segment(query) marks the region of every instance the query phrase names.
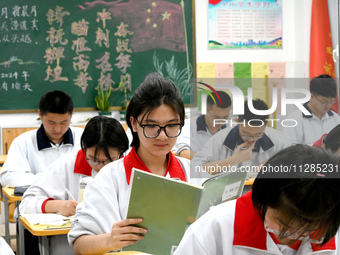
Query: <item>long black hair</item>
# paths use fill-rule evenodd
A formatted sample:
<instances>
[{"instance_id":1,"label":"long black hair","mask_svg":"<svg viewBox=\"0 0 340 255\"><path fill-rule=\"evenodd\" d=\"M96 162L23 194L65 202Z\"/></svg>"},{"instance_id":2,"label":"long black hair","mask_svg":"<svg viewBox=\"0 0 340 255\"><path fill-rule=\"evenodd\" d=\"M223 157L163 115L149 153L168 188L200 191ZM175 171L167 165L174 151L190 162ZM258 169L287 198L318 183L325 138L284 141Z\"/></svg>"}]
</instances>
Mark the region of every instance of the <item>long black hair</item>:
<instances>
[{"instance_id":1,"label":"long black hair","mask_svg":"<svg viewBox=\"0 0 340 255\"><path fill-rule=\"evenodd\" d=\"M109 149L113 148L117 149L121 156L128 148L128 139L124 129L119 121L113 118L102 116L95 116L88 122L81 137L81 148L85 150L92 147L96 146L95 154L94 156L96 159L96 156L99 151L103 151L105 155L108 159L112 159L110 157Z\"/></svg>"},{"instance_id":2,"label":"long black hair","mask_svg":"<svg viewBox=\"0 0 340 255\"><path fill-rule=\"evenodd\" d=\"M179 91L175 85L170 81L163 78L157 73L150 73L146 78L142 84L137 88L131 100L127 110L126 118L126 122L131 130L133 136L133 140L131 146L139 147L140 142L137 133L133 131L130 119L131 115L135 120L142 114L141 122L152 110L164 104L170 106L175 112L179 114L181 124L184 124L184 120L185 114L184 105Z\"/></svg>"}]
</instances>

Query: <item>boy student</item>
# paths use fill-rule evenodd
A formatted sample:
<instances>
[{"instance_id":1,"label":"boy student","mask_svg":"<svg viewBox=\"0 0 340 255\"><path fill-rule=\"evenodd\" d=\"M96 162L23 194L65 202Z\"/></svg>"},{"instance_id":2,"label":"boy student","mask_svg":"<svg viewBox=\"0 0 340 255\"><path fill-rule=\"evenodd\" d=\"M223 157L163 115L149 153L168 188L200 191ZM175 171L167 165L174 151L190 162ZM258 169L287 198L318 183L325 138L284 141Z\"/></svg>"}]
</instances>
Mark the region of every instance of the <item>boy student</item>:
<instances>
[{"instance_id":1,"label":"boy student","mask_svg":"<svg viewBox=\"0 0 340 255\"><path fill-rule=\"evenodd\" d=\"M79 151L65 155L53 162L37 181L32 184L25 193L20 204L20 213L59 213L65 216L71 216L75 214L79 199L79 184L81 179L85 176L95 177L102 167L120 158L128 148L128 139L121 124L116 119L100 116L94 116L87 124L81 138L81 148ZM65 235L52 236L50 241L52 254L63 254L61 255L73 254L73 248L69 246ZM67 194L69 190L71 195Z\"/></svg>"},{"instance_id":2,"label":"boy student","mask_svg":"<svg viewBox=\"0 0 340 255\"><path fill-rule=\"evenodd\" d=\"M222 91L217 91L219 99L216 94L212 94L213 98L210 96L207 97L207 110L206 115L201 115L195 120L188 120L183 128L183 130L176 143L175 147L177 155L190 159L192 159L196 152L198 152L205 144L209 139L212 136L222 129L226 127L226 125L220 124L215 124L214 121L216 119L221 119L225 120L229 119L230 112L231 108L231 98L226 92ZM219 97L221 100L220 102Z\"/></svg>"},{"instance_id":3,"label":"boy student","mask_svg":"<svg viewBox=\"0 0 340 255\"><path fill-rule=\"evenodd\" d=\"M334 100L337 95L337 92L335 80L329 75L324 74L312 79L310 83L310 88L311 96L310 101L304 104L304 107L313 115L304 115L298 108L286 118L296 120L297 125L294 127L285 127L283 130L283 134L286 139L290 139L294 143L300 143L311 144L321 137L324 134L329 132L333 128L340 123L340 119L339 115L330 109L335 100Z\"/></svg>"},{"instance_id":4,"label":"boy student","mask_svg":"<svg viewBox=\"0 0 340 255\"><path fill-rule=\"evenodd\" d=\"M232 168L241 167L248 171L251 166L257 166L264 162L279 151L288 146L281 138L280 133L273 128L267 127L268 115L256 115L249 110L248 101L245 101L244 106L244 114L238 116L237 125L222 130L210 138L203 148L197 153L195 155L192 161L192 166L195 168L193 172L207 172L211 174L215 174L222 171L227 171ZM265 102L259 99L252 101L253 107L258 110L267 110L268 108Z\"/></svg>"},{"instance_id":5,"label":"boy student","mask_svg":"<svg viewBox=\"0 0 340 255\"><path fill-rule=\"evenodd\" d=\"M340 255L340 238L339 234L340 220L340 182L339 173L334 173L340 163L340 158L323 150L305 145L294 145L279 152L267 161L256 178L251 191L239 198L219 205L212 208L189 227L177 249L174 255L205 255L210 254L231 255L252 255L256 254L281 255L331 254ZM323 172L310 171L312 166L327 165ZM283 167L295 169L299 171L265 171L271 168L279 169Z\"/></svg>"},{"instance_id":6,"label":"boy student","mask_svg":"<svg viewBox=\"0 0 340 255\"><path fill-rule=\"evenodd\" d=\"M38 113L42 123L39 129L26 132L15 138L10 147L6 161L3 166L0 177L1 185L5 187L12 187L25 185L29 185L35 180L36 175L46 170L48 165L61 156L70 152L78 151L80 148L80 139L83 129L75 127L69 127L74 109L72 98L64 92L55 90L46 93L40 98Z\"/></svg>"}]
</instances>

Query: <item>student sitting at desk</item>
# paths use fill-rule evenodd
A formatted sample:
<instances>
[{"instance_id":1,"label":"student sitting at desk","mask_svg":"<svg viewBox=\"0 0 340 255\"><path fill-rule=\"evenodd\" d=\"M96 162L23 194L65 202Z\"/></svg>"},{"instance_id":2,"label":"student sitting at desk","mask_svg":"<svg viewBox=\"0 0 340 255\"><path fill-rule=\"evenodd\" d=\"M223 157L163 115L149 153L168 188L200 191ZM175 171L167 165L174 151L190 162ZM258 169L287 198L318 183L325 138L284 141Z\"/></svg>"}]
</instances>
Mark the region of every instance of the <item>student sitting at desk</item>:
<instances>
[{"instance_id":1,"label":"student sitting at desk","mask_svg":"<svg viewBox=\"0 0 340 255\"><path fill-rule=\"evenodd\" d=\"M127 109L126 122L132 131L133 139L131 152L122 159L116 161L105 166L96 177L86 188L83 202L78 205L72 228L68 235L69 243L74 245L74 254L102 254L109 251L116 251L143 238L139 233L147 234L145 229L131 225L142 222L142 219L126 219L130 189L130 179L133 167L155 174L172 178L178 178L184 181L190 181L189 170L190 160L174 156L170 151L174 145L184 123L184 105L179 92L175 85L171 82L162 78L153 79L149 78L144 81L136 90Z\"/></svg>"},{"instance_id":2,"label":"student sitting at desk","mask_svg":"<svg viewBox=\"0 0 340 255\"><path fill-rule=\"evenodd\" d=\"M197 153L195 155L192 161L193 166L199 166L202 172L208 172L211 174L215 174L219 172L219 170L227 170L231 166L241 167L242 166L257 166L264 162L279 151L288 146L288 144L283 141L279 132L270 127L267 127L267 123L268 115L256 115L249 110L248 103L247 100L244 104L244 114L238 116L237 126L227 128L220 131L208 140L204 147ZM265 102L259 99L252 101L253 107L258 110L267 110L268 108Z\"/></svg>"},{"instance_id":3,"label":"student sitting at desk","mask_svg":"<svg viewBox=\"0 0 340 255\"><path fill-rule=\"evenodd\" d=\"M331 106L336 102L335 99L337 96L337 86L335 80L329 75L324 74L312 79L310 83L310 90L311 96L310 101L304 104L304 106L312 115L306 115L302 113L300 109L297 109L286 118L296 120L297 125L294 127L285 127L282 132L285 138L293 143L299 143L312 144L324 134L330 132L336 125L340 124L340 118L338 114L331 110Z\"/></svg>"},{"instance_id":4,"label":"student sitting at desk","mask_svg":"<svg viewBox=\"0 0 340 255\"><path fill-rule=\"evenodd\" d=\"M116 119L100 116L96 116L87 123L81 138L81 149L77 152L71 153L60 158L50 165L46 172L36 182L31 185L25 193L20 204L20 213L59 213L65 216L69 216L74 215L78 204L79 184L82 177L86 176L90 176L94 177L100 170L105 165L120 158L128 148L128 140L122 125ZM53 254L73 254L72 248L68 245L66 236L53 236L51 244ZM67 194L69 190L71 195Z\"/></svg>"},{"instance_id":5,"label":"student sitting at desk","mask_svg":"<svg viewBox=\"0 0 340 255\"><path fill-rule=\"evenodd\" d=\"M83 129L75 127L69 127L74 109L72 98L67 94L61 91L51 91L43 95L40 100L38 113L42 123L39 129L26 132L15 138L10 147L7 158L2 168L0 176L1 185L4 187L12 187L26 185L30 185L35 179L37 174L44 172L51 163L61 156L80 149L80 139Z\"/></svg>"},{"instance_id":6,"label":"student sitting at desk","mask_svg":"<svg viewBox=\"0 0 340 255\"><path fill-rule=\"evenodd\" d=\"M340 184L339 173L334 173L340 163L340 158L323 150L305 145L297 145L286 148L268 160L255 180L252 191L236 200L227 202L212 208L189 227L175 252L175 255L206 255L210 254L229 255L252 255L256 254L277 255L306 255L321 254L336 255L340 254L340 237L339 233L340 221ZM311 170L311 167L319 165L328 165L321 174ZM281 171L269 171L270 167L283 170ZM284 171L284 169L297 169L297 171Z\"/></svg>"},{"instance_id":7,"label":"student sitting at desk","mask_svg":"<svg viewBox=\"0 0 340 255\"><path fill-rule=\"evenodd\" d=\"M228 120L231 108L231 98L226 92L222 91L217 91L217 94L213 94L207 97L206 104L207 102L207 114L198 116L196 119L187 120L184 126L181 134L178 138L175 147L177 155L190 159L192 159L196 152L198 152L212 136L222 129L226 128L226 124L215 124L214 120L217 119L224 120ZM220 97L218 99L217 95Z\"/></svg>"}]
</instances>

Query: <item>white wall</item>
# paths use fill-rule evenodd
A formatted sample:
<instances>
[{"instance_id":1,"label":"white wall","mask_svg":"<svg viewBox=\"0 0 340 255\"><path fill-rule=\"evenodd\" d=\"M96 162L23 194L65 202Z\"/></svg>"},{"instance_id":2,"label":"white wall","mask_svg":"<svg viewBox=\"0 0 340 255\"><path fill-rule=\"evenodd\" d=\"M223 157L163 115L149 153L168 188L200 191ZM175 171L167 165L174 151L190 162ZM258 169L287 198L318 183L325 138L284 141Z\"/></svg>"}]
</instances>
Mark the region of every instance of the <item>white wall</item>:
<instances>
[{"instance_id":1,"label":"white wall","mask_svg":"<svg viewBox=\"0 0 340 255\"><path fill-rule=\"evenodd\" d=\"M208 62L225 63L234 62L287 62L287 77L308 77L309 48L310 18L311 0L284 0L282 4L283 28L283 49L236 49L214 50L208 50L208 26L207 22L208 18L208 1L204 0L196 0L196 41L197 63Z\"/></svg>"}]
</instances>

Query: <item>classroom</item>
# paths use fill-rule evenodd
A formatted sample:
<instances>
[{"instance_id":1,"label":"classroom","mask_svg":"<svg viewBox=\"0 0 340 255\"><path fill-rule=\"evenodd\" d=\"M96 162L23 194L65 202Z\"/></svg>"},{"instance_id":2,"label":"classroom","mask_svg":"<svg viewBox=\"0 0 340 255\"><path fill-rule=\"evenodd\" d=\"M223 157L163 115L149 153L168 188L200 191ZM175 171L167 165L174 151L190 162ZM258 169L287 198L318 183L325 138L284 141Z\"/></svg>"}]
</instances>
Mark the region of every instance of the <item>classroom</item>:
<instances>
[{"instance_id":1,"label":"classroom","mask_svg":"<svg viewBox=\"0 0 340 255\"><path fill-rule=\"evenodd\" d=\"M185 219L185 228L173 241L161 242L150 250L143 250L143 245L111 246L118 249L97 249L105 253L118 250L123 254L151 253L159 249L160 254L209 254L214 249L208 244L205 252L186 247L206 244L191 240L201 225L192 223L210 209L202 209L201 200L210 200L210 206L216 206L224 201L235 200L251 191L259 169L279 169L274 171L263 171L263 175L277 173L284 174L293 169L302 169L295 165L276 165L274 154L291 153L287 149L297 144L326 148L340 156L340 141L336 144L340 118L338 112L339 90L339 19L340 2L336 0L177 0L50 1L43 4L38 0L29 0L25 2L2 0L0 6L0 46L3 50L0 60L0 164L1 197L0 236L16 254L30 254L26 232L31 233L41 254L58 254L59 243L75 242L74 254L81 254L87 250L81 249L90 233L111 232L102 226L108 223L119 229L138 224L137 231L144 235L144 225L134 218L141 217L128 210L130 195L137 196L144 192L132 192L130 183L137 176L135 168L171 179L186 181L199 186L207 179L217 179L225 173L233 173L224 188L222 197L212 202L208 190L212 183L207 185L206 198L203 191L190 191L188 187L181 187L189 193L181 198L183 202L193 192L192 201L198 200L194 215ZM78 198L80 177L66 177L78 184L74 187L67 179L63 195L49 196L35 215L55 206L50 200L74 200L73 205L84 218L75 221L72 232L70 218L54 218L53 222L67 222L67 228L61 225L53 232L46 227L34 228L32 223L38 218L18 217L19 204L25 209L24 215L32 213L28 201L21 203L23 197L14 195L14 186L31 186L27 199L44 191L44 184L37 182L38 178L26 175L15 185L3 177L12 171L9 166L15 155L20 158L19 148L25 144L14 143L8 166L4 165L13 141L21 135L42 128L53 150L61 150L60 156L45 156L50 162L45 167L57 174L67 156L75 155L69 162L78 161L79 151L85 152L82 160L88 165L78 175L94 177L86 199L94 199L95 194L105 196L110 192L109 183L116 187L117 202L96 201L92 205ZM52 90L65 92L71 99L73 105L62 109L63 120L70 128L63 131L72 133L72 148L62 148L66 141L65 135L54 140L49 137L47 126L57 122L44 120L46 112L40 110L39 101ZM161 103L151 96L143 106L154 103L149 113L133 112L133 106L138 110L138 95L144 93L141 84L149 84L158 79L160 84L169 86L167 78L178 88L167 93L179 93L184 109L183 117L177 95L171 98L172 104ZM110 136L121 141L122 147L107 141L107 146L82 140L82 132L90 121L98 137L102 130L95 130L94 121L100 121L111 127L120 123L122 128ZM321 174L326 169L338 170L337 160L330 155L323 167L311 161L307 172ZM282 233L273 228L268 211L263 214L266 233L272 238L269 242L280 243ZM316 226L307 226L297 239L303 242L323 238L308 229ZM160 189L154 202L170 199L157 183L164 180L141 175ZM158 146L155 153L149 153L148 140L158 140L163 137L172 141ZM105 169L98 177L109 181L101 189L94 188L101 167ZM94 210L95 205L108 210L118 209L106 219L104 215ZM278 254L306 254L297 248L293 251L279 247ZM51 180L51 193L53 185L53 175L48 176L39 170L31 175L44 176L46 183ZM125 169L126 177L107 174L110 170ZM230 246L216 247L215 254L226 254ZM90 217L95 217L99 229L87 226ZM320 87L325 79L334 93ZM96 116L107 116L117 122L107 122ZM144 118L156 120L154 125L144 124ZM169 154L178 159L180 164L170 163ZM159 159L164 158L165 147L170 146L165 163ZM319 158L318 153L301 146L301 151L305 150ZM161 165L165 172L157 173L153 169ZM312 79L317 77L315 90L311 89ZM155 241L145 237L145 247ZM337 250L327 242L324 249ZM165 119L174 113L176 122ZM29 164L38 158L37 154L28 159ZM278 249L255 245L256 249ZM292 164L300 164L304 159L297 158ZM165 245L170 245L167 253L161 252ZM68 255L72 247L60 250ZM135 210L148 212L137 204ZM226 93L228 99L222 99L221 91ZM77 175L75 162L71 173ZM107 97L106 107L99 104ZM145 194L153 194L153 190L145 189ZM161 233L153 234L149 236L161 237ZM133 162L127 167L124 160ZM21 164L22 172L29 173ZM33 143L24 149L30 151ZM93 158L87 153L93 149ZM184 243L177 249L181 238ZM154 95L161 92L153 88ZM215 220L219 225L227 222ZM35 139L39 145L39 133ZM155 159L151 163L146 156ZM265 29L267 35L260 36ZM174 166L174 173L168 170ZM89 239L88 245L95 241Z\"/></svg>"}]
</instances>

